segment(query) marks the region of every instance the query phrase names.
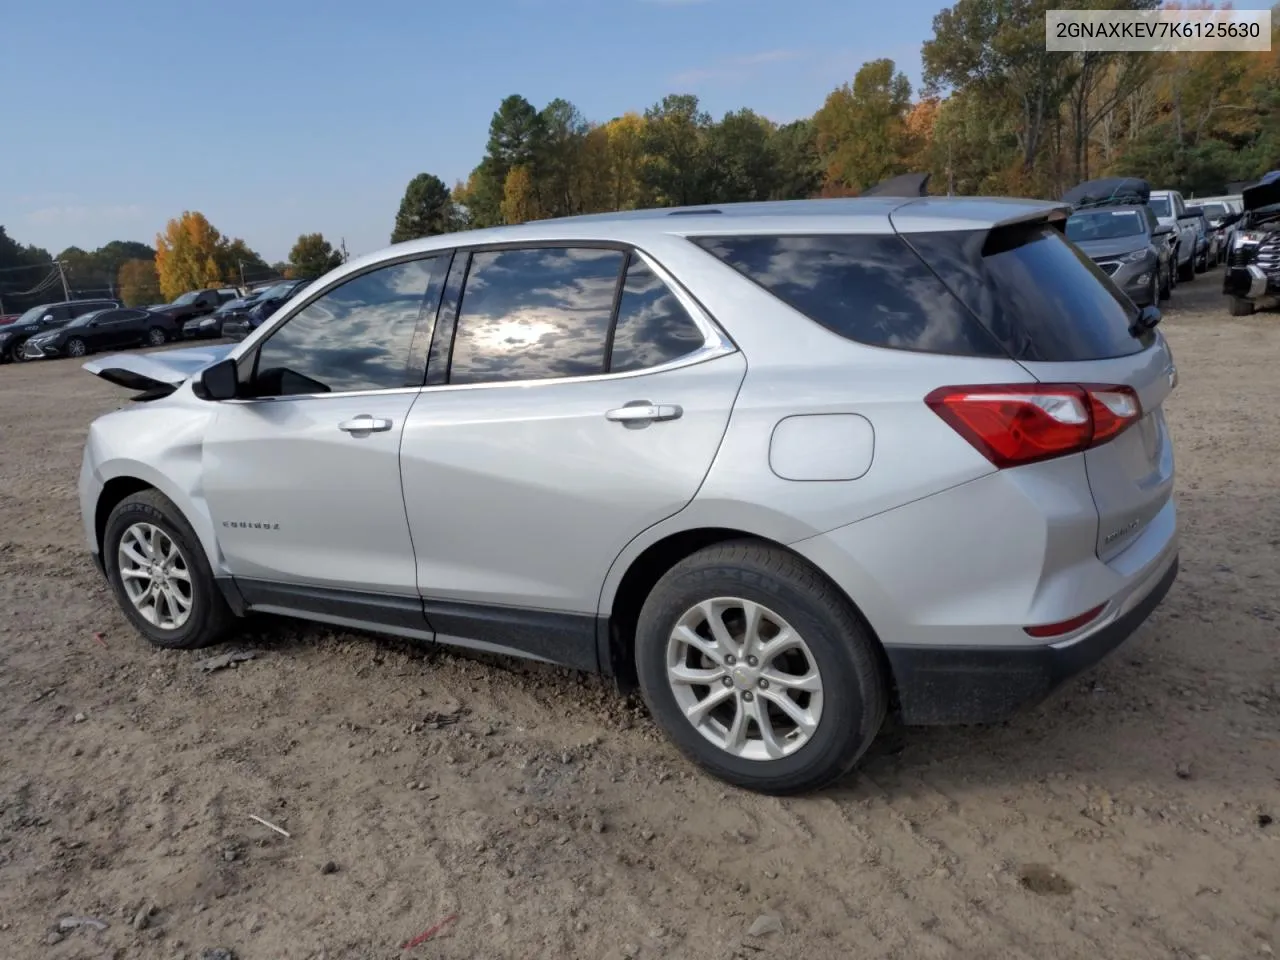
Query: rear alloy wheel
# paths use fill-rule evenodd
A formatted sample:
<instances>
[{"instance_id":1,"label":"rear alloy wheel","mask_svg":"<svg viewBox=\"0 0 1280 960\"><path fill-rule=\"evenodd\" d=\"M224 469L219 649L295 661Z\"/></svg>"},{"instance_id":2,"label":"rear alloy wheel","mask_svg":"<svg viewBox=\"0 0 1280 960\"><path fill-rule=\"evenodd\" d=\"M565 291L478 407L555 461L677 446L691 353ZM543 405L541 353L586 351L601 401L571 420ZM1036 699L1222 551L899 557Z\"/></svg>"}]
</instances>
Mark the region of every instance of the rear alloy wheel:
<instances>
[{"instance_id":1,"label":"rear alloy wheel","mask_svg":"<svg viewBox=\"0 0 1280 960\"><path fill-rule=\"evenodd\" d=\"M66 352L69 357L81 357L85 355L87 351L86 343L81 338L71 338L66 345Z\"/></svg>"},{"instance_id":2,"label":"rear alloy wheel","mask_svg":"<svg viewBox=\"0 0 1280 960\"><path fill-rule=\"evenodd\" d=\"M153 327L148 331L147 338L148 344L152 346L160 346L165 344L167 340L165 332L159 327Z\"/></svg>"},{"instance_id":3,"label":"rear alloy wheel","mask_svg":"<svg viewBox=\"0 0 1280 960\"><path fill-rule=\"evenodd\" d=\"M715 776L748 789L781 795L812 790L835 780L851 769L878 733L886 711L886 686L874 642L848 602L832 585L799 558L782 549L750 541L738 541L704 549L676 565L656 585L643 606L636 629L636 662L642 693L654 717L684 754Z\"/></svg>"}]
</instances>

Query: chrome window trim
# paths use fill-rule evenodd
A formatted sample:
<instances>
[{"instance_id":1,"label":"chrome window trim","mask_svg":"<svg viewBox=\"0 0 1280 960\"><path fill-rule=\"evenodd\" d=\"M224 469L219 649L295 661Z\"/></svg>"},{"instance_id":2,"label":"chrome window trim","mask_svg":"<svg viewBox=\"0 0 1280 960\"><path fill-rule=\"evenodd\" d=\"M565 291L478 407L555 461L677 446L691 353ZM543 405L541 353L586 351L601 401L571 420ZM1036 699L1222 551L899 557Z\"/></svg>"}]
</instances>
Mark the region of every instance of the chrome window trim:
<instances>
[{"instance_id":1,"label":"chrome window trim","mask_svg":"<svg viewBox=\"0 0 1280 960\"><path fill-rule=\"evenodd\" d=\"M470 384L445 384L330 393L296 394L286 396L236 399L222 402L237 404L250 404L319 399L373 397L452 391L483 390L507 387L530 387L571 383L591 383L635 378L668 372L696 365L737 352L738 348L716 322L673 276L670 272L645 251L634 245L618 242L618 250L635 253L659 278L679 301L704 337L703 345L680 357L662 364L637 370L567 377L496 381ZM388 259L357 273L353 273L330 285L272 326L273 330L347 279L396 263L436 256L443 252L470 253L494 248L492 244L478 244L473 247L460 245L428 253ZM590 241L530 241L529 247L554 245L569 247ZM614 241L596 241L597 245L610 244ZM512 243L511 248L520 247L524 244ZM235 355L238 361L243 353Z\"/></svg>"}]
</instances>

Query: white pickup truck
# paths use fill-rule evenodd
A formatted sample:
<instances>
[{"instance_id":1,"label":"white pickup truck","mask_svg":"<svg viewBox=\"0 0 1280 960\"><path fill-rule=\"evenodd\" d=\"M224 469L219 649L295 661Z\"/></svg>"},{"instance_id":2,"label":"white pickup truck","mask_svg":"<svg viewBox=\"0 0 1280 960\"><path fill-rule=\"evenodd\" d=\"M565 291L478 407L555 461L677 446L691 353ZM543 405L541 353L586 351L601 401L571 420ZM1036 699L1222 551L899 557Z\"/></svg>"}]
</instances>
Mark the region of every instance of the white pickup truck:
<instances>
[{"instance_id":1,"label":"white pickup truck","mask_svg":"<svg viewBox=\"0 0 1280 960\"><path fill-rule=\"evenodd\" d=\"M1178 238L1176 257L1178 279L1184 281L1194 280L1198 232L1195 223L1195 216L1188 214L1185 200L1177 190L1152 190L1148 203L1161 224L1172 227Z\"/></svg>"}]
</instances>

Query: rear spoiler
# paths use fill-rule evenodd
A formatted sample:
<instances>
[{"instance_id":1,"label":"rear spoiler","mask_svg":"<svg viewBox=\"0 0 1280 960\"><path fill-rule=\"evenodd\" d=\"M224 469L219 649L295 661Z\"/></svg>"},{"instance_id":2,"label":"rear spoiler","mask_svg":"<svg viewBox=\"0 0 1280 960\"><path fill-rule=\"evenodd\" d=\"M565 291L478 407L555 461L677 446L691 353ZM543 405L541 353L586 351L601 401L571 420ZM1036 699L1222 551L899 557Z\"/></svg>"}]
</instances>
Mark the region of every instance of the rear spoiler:
<instances>
[{"instance_id":1,"label":"rear spoiler","mask_svg":"<svg viewBox=\"0 0 1280 960\"><path fill-rule=\"evenodd\" d=\"M82 368L113 384L144 394L140 399L154 399L171 393L193 376L222 359L231 351L232 345L169 350L152 353L133 353L106 355L84 363Z\"/></svg>"}]
</instances>

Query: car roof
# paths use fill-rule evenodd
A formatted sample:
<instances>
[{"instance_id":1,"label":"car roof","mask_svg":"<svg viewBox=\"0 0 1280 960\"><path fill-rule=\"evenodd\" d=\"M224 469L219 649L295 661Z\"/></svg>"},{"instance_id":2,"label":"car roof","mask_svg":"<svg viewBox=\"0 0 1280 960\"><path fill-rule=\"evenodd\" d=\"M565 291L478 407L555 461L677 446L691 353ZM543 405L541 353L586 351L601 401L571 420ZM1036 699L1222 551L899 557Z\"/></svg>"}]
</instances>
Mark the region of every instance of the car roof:
<instances>
[{"instance_id":1,"label":"car roof","mask_svg":"<svg viewBox=\"0 0 1280 960\"><path fill-rule=\"evenodd\" d=\"M1114 204L1110 205L1085 206L1073 211L1072 215L1104 212L1123 211L1141 213L1145 210L1148 209L1145 204Z\"/></svg>"},{"instance_id":2,"label":"car roof","mask_svg":"<svg viewBox=\"0 0 1280 960\"><path fill-rule=\"evenodd\" d=\"M1044 218L1057 211L1067 215L1071 207L1061 202L1010 198L937 196L920 198L876 197L750 202L646 209L558 218L440 235L408 241L354 259L347 265L352 271L394 256L465 246L503 243L581 241L643 243L645 238L659 235L693 237L697 236L855 232L874 233L988 229L1001 224Z\"/></svg>"}]
</instances>

